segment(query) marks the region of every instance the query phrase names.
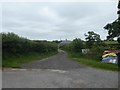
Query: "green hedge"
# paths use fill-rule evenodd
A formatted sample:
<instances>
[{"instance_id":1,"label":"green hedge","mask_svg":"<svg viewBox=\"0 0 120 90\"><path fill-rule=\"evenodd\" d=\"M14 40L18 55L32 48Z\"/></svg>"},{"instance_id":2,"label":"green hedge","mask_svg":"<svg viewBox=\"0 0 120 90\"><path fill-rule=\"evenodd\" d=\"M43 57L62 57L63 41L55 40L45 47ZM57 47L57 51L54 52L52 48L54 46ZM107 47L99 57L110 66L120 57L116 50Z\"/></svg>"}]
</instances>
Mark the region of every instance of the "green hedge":
<instances>
[{"instance_id":1,"label":"green hedge","mask_svg":"<svg viewBox=\"0 0 120 90\"><path fill-rule=\"evenodd\" d=\"M71 43L63 45L60 46L61 49L68 51L81 53L83 48L84 48L84 43L81 39L77 38L75 39L71 42Z\"/></svg>"},{"instance_id":2,"label":"green hedge","mask_svg":"<svg viewBox=\"0 0 120 90\"><path fill-rule=\"evenodd\" d=\"M19 36L13 33L0 33L1 36L2 34L2 48L3 56L2 54L3 59L6 58L13 56L15 56L21 54L25 54L31 52L36 52L41 53L52 52L57 51L57 44L53 42L45 41L40 41L30 40Z\"/></svg>"}]
</instances>

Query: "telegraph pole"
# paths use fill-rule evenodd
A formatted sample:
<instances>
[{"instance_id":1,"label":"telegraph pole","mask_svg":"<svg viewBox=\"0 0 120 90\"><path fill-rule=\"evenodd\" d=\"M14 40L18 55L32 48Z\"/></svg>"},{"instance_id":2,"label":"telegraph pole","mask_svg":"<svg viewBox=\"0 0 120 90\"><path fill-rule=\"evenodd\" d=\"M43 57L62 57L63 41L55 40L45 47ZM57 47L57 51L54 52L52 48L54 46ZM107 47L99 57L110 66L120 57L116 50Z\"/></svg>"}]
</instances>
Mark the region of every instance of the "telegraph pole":
<instances>
[{"instance_id":1,"label":"telegraph pole","mask_svg":"<svg viewBox=\"0 0 120 90\"><path fill-rule=\"evenodd\" d=\"M118 2L118 13L117 11L118 16L118 20L120 20L120 0Z\"/></svg>"}]
</instances>

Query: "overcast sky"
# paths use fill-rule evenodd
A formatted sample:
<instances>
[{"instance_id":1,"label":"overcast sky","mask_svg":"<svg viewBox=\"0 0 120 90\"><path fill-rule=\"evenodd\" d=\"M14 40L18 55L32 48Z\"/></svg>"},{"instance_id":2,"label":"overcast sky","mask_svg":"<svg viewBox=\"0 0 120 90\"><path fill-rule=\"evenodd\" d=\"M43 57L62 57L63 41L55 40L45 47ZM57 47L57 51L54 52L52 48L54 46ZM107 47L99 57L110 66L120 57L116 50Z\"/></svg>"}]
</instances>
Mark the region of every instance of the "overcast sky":
<instances>
[{"instance_id":1,"label":"overcast sky","mask_svg":"<svg viewBox=\"0 0 120 90\"><path fill-rule=\"evenodd\" d=\"M2 3L2 32L13 32L21 36L25 37L29 39L49 40L53 40L68 39L73 40L71 39L78 38L85 39L84 33L86 33L89 31L93 31L101 35L101 38L104 39L106 38L107 32L103 28L106 24L111 22L115 20L117 17L117 0L114 2L25 2L18 2Z\"/></svg>"}]
</instances>

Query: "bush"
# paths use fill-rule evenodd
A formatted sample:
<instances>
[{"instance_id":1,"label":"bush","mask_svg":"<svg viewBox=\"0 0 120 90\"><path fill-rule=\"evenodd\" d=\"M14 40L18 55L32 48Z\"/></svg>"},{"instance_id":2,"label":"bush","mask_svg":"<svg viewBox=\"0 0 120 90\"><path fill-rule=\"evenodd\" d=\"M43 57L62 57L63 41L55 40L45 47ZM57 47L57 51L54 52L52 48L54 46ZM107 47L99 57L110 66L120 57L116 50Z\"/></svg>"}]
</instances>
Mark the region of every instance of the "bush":
<instances>
[{"instance_id":1,"label":"bush","mask_svg":"<svg viewBox=\"0 0 120 90\"><path fill-rule=\"evenodd\" d=\"M57 50L57 44L53 42L43 41L34 41L26 39L27 38L20 37L17 35L13 33L1 33L0 35L2 35L2 47L3 55L3 59L6 58L13 56L20 55L18 54L23 54L31 52L45 53L46 52L56 52Z\"/></svg>"},{"instance_id":2,"label":"bush","mask_svg":"<svg viewBox=\"0 0 120 90\"><path fill-rule=\"evenodd\" d=\"M90 51L86 54L86 57L93 59L100 59L101 61L102 56L104 51L108 49L108 47L105 43L101 42L95 42L92 47L91 49L90 47ZM92 56L92 57L91 58L91 56Z\"/></svg>"},{"instance_id":3,"label":"bush","mask_svg":"<svg viewBox=\"0 0 120 90\"><path fill-rule=\"evenodd\" d=\"M71 51L76 52L80 52L81 53L82 52L83 44L82 40L81 39L77 39L77 38L73 40L70 46L71 50Z\"/></svg>"},{"instance_id":4,"label":"bush","mask_svg":"<svg viewBox=\"0 0 120 90\"><path fill-rule=\"evenodd\" d=\"M120 43L120 37L117 39L118 43Z\"/></svg>"},{"instance_id":5,"label":"bush","mask_svg":"<svg viewBox=\"0 0 120 90\"><path fill-rule=\"evenodd\" d=\"M82 48L84 48L83 45L84 47L83 42L81 39L76 39L78 38L74 39L71 43L63 45L60 46L61 49L67 51L76 52L81 53L82 52Z\"/></svg>"}]
</instances>

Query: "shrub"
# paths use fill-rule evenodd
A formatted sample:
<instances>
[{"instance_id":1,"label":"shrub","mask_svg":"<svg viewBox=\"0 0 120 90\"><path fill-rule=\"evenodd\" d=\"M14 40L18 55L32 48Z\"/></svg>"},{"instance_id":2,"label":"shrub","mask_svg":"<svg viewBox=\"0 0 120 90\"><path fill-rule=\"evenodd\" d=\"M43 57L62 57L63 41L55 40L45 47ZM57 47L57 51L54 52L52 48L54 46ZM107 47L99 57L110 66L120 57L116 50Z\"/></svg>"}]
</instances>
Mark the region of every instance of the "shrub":
<instances>
[{"instance_id":1,"label":"shrub","mask_svg":"<svg viewBox=\"0 0 120 90\"><path fill-rule=\"evenodd\" d=\"M120 37L117 39L118 43L120 43Z\"/></svg>"},{"instance_id":2,"label":"shrub","mask_svg":"<svg viewBox=\"0 0 120 90\"><path fill-rule=\"evenodd\" d=\"M84 45L83 46L83 41L80 39L76 39L78 38L74 39L71 43L60 46L61 49L68 51L81 53L82 51L82 49Z\"/></svg>"},{"instance_id":3,"label":"shrub","mask_svg":"<svg viewBox=\"0 0 120 90\"><path fill-rule=\"evenodd\" d=\"M76 39L78 38L74 39L70 45L70 47L71 51L76 52L80 52L81 53L82 52L83 44L82 40L80 39Z\"/></svg>"},{"instance_id":4,"label":"shrub","mask_svg":"<svg viewBox=\"0 0 120 90\"><path fill-rule=\"evenodd\" d=\"M53 52L55 51L56 53L57 49L57 44L53 42L43 41L34 41L21 37L20 37L17 35L13 33L1 33L0 35L2 35L2 47L3 55L3 59L7 57L15 56L16 55L23 54L31 52L45 53L46 52Z\"/></svg>"}]
</instances>

